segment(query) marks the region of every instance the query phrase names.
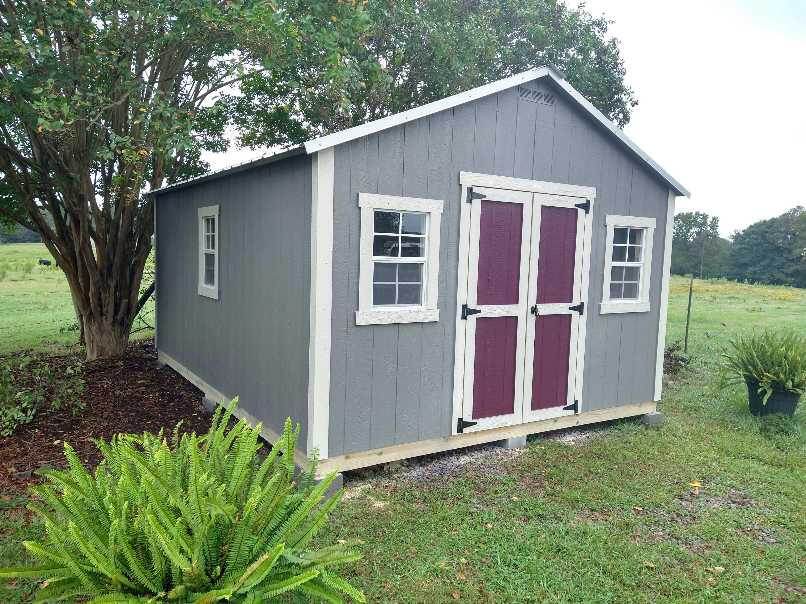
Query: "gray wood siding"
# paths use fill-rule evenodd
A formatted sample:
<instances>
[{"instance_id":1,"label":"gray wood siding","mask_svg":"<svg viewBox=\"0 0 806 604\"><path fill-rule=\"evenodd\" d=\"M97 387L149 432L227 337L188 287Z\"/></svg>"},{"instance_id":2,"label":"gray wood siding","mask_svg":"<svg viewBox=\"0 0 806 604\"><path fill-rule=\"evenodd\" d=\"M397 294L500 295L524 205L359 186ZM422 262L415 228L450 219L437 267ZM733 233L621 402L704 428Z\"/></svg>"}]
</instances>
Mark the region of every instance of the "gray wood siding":
<instances>
[{"instance_id":1,"label":"gray wood siding","mask_svg":"<svg viewBox=\"0 0 806 604\"><path fill-rule=\"evenodd\" d=\"M585 411L653 399L655 358L668 187L627 154L617 141L553 90L558 97L553 105L538 104L519 99L516 88L335 147L332 346L329 448L330 456L452 434L451 427L459 224L460 170L597 187L594 215L583 400L580 407ZM357 197L359 192L439 198L445 201L441 232L439 290L440 321L436 323L367 326L356 326L354 317L358 302L359 235L360 219ZM606 213L656 217L651 290L651 313L599 315L603 279ZM544 90L551 85L543 82L531 85Z\"/></svg>"},{"instance_id":2,"label":"gray wood siding","mask_svg":"<svg viewBox=\"0 0 806 604\"><path fill-rule=\"evenodd\" d=\"M311 200L311 159L303 155L160 195L157 201L157 287L158 347L221 392L229 396L240 396L240 407L278 433L289 416L302 424L301 444L306 442L309 328ZM197 294L198 266L198 207L219 204L219 300L213 300Z\"/></svg>"}]
</instances>

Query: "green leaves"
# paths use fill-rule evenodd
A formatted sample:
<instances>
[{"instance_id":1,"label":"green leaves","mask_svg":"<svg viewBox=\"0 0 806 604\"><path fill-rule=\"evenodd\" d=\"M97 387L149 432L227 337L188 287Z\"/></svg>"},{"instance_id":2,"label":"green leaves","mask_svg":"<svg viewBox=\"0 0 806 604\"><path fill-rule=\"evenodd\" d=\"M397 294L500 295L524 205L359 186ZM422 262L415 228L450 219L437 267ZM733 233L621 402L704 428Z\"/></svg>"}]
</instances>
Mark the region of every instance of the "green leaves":
<instances>
[{"instance_id":1,"label":"green leaves","mask_svg":"<svg viewBox=\"0 0 806 604\"><path fill-rule=\"evenodd\" d=\"M331 569L357 561L361 555L344 544L313 550L306 546L327 520L327 514L339 500L340 492L327 499L323 498L334 477L313 483L313 467L295 484L294 452L300 429L287 420L284 433L260 465L256 463L260 427L251 427L242 421L228 428L235 402L225 412L219 407L207 435L184 434L169 440L162 434L120 435L98 445L105 459L92 476L67 444L65 449L69 470L43 473L51 484L35 487L30 509L45 521L46 539L23 544L44 565L30 568L0 569L0 578L45 577L40 594L43 599L90 597L92 602L264 602L288 591L299 591L331 601L363 600L363 595Z\"/></svg>"},{"instance_id":2,"label":"green leaves","mask_svg":"<svg viewBox=\"0 0 806 604\"><path fill-rule=\"evenodd\" d=\"M765 404L774 391L784 391L802 394L806 392L806 336L794 333L777 333L770 330L746 336L737 336L729 342L728 347L722 354L724 371L736 381L746 381L757 382Z\"/></svg>"}]
</instances>

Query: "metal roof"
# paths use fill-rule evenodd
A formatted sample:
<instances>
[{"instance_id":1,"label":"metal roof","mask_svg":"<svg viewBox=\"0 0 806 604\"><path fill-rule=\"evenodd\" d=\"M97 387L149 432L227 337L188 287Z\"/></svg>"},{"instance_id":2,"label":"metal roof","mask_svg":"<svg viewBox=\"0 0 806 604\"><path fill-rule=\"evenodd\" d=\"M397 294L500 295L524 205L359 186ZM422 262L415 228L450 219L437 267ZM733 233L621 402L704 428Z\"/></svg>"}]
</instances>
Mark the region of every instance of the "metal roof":
<instances>
[{"instance_id":1,"label":"metal roof","mask_svg":"<svg viewBox=\"0 0 806 604\"><path fill-rule=\"evenodd\" d=\"M689 191L627 137L621 129L597 109L575 89L568 83L559 71L551 67L541 67L525 71L455 95L357 126L306 141L302 146L293 148L277 154L266 156L224 169L155 190L154 193L168 191L188 184L222 176L279 160L305 152L309 154L452 108L534 80L546 78L557 86L585 112L613 136L644 165L654 172L680 196L690 196Z\"/></svg>"}]
</instances>

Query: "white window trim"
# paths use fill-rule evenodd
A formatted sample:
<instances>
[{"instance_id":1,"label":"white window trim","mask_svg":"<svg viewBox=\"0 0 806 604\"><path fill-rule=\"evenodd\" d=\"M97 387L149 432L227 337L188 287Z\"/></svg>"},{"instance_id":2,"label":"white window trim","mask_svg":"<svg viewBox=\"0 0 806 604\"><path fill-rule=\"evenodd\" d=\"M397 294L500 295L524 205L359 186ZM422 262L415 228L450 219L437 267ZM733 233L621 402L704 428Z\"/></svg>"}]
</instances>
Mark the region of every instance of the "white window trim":
<instances>
[{"instance_id":1,"label":"white window trim","mask_svg":"<svg viewBox=\"0 0 806 604\"><path fill-rule=\"evenodd\" d=\"M643 312L650 312L650 291L653 241L656 219L651 217L644 217L613 215L607 215L605 222L607 229L605 253L605 262L602 295L602 301L600 305L600 314ZM614 231L616 227L630 227L647 229L642 252L642 261L639 297L635 300L609 300L610 290Z\"/></svg>"},{"instance_id":2,"label":"white window trim","mask_svg":"<svg viewBox=\"0 0 806 604\"><path fill-rule=\"evenodd\" d=\"M356 315L356 325L363 325L424 322L439 321L438 292L440 234L441 217L443 206L442 200L363 193L359 193L358 204L361 210L359 282L359 305ZM388 210L406 212L420 212L428 214L426 263L424 268L423 291L424 300L422 305L414 306L374 307L372 303L373 259L372 252L375 210Z\"/></svg>"},{"instance_id":3,"label":"white window trim","mask_svg":"<svg viewBox=\"0 0 806 604\"><path fill-rule=\"evenodd\" d=\"M202 296L217 300L219 296L219 284L220 280L219 267L220 235L219 205L200 207L198 210L198 231L199 235L198 246L198 294ZM214 254L215 258L215 285L209 286L204 283L204 219L210 217L215 217L216 238Z\"/></svg>"}]
</instances>

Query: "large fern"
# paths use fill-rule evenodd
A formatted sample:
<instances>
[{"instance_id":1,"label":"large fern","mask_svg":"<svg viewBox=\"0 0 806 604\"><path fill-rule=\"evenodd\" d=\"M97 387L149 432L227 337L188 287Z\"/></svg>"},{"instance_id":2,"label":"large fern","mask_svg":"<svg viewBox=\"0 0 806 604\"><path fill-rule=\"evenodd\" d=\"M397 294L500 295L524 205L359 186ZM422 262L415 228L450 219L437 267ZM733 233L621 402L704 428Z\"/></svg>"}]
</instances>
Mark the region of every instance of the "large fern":
<instances>
[{"instance_id":1,"label":"large fern","mask_svg":"<svg viewBox=\"0 0 806 604\"><path fill-rule=\"evenodd\" d=\"M0 578L39 577L44 579L37 601L66 600L87 596L91 602L265 602L289 591L336 603L348 599L364 602L364 595L333 571L337 566L357 561L361 556L347 544L314 549L308 547L312 536L321 528L342 492L325 497L335 476L314 482L315 461L295 479L294 451L300 430L287 419L284 433L262 462L257 461L260 426L252 427L242 421L229 430L228 426L236 400L225 410L217 409L208 434L200 437L193 433L180 435L177 428L170 439L163 434L118 435L109 442L97 442L104 458L93 475L83 466L71 446L64 444L68 470L43 472L48 482L32 488L36 497L28 505L43 521L47 532L43 542L24 542L24 546L42 563L39 567L0 569Z\"/></svg>"}]
</instances>

